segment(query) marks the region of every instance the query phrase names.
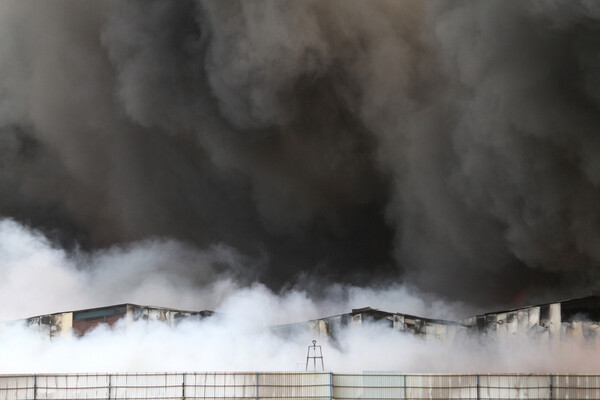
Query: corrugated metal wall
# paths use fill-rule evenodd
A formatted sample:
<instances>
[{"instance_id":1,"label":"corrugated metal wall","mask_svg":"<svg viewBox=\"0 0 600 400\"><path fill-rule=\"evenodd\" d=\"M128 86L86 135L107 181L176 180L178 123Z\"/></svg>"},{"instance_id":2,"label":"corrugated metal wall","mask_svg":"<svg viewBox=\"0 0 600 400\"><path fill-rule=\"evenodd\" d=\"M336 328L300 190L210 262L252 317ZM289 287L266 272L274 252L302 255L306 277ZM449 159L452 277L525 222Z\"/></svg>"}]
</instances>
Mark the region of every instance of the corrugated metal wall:
<instances>
[{"instance_id":1,"label":"corrugated metal wall","mask_svg":"<svg viewBox=\"0 0 600 400\"><path fill-rule=\"evenodd\" d=\"M490 375L409 374L373 372L361 374L307 373L224 373L92 374L0 375L0 400L93 399L200 399L219 400L258 399L305 400L402 399L474 399L600 399L600 375L536 375L512 374Z\"/></svg>"}]
</instances>

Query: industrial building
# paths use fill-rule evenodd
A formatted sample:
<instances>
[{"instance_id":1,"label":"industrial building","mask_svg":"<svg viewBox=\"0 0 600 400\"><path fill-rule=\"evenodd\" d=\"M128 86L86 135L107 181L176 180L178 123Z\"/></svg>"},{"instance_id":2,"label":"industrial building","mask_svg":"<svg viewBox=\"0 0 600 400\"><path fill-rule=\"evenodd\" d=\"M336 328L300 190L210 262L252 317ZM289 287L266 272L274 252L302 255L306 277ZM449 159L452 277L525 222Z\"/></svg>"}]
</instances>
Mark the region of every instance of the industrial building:
<instances>
[{"instance_id":1,"label":"industrial building","mask_svg":"<svg viewBox=\"0 0 600 400\"><path fill-rule=\"evenodd\" d=\"M523 337L533 338L538 341L559 342L563 340L571 340L587 342L594 342L600 331L600 296L590 296L579 298L503 311L487 313L468 318L463 322L470 327L470 332L477 335L493 337L499 340L504 340L508 341Z\"/></svg>"},{"instance_id":2,"label":"industrial building","mask_svg":"<svg viewBox=\"0 0 600 400\"><path fill-rule=\"evenodd\" d=\"M386 312L367 307L353 310L349 313L302 322L276 326L272 328L276 333L284 335L303 329L313 337L332 342L336 341L342 329L356 329L366 322L375 323L386 326L399 332L416 336L425 340L442 341L453 343L463 340L468 337L479 337L503 341L519 340L523 338L532 338L539 342L547 341L551 343L572 340L588 343L595 343L597 337L600 337L600 296L590 296L586 297L483 314L470 317L461 322L425 318L407 314Z\"/></svg>"},{"instance_id":3,"label":"industrial building","mask_svg":"<svg viewBox=\"0 0 600 400\"><path fill-rule=\"evenodd\" d=\"M71 335L81 336L88 331L101 324L112 326L123 319L128 323L141 320L148 321L161 321L173 326L183 319L192 318L204 318L213 315L213 311L185 311L159 307L144 306L128 303L111 306L56 313L32 317L25 320L27 325L47 333L51 337L58 335Z\"/></svg>"},{"instance_id":4,"label":"industrial building","mask_svg":"<svg viewBox=\"0 0 600 400\"><path fill-rule=\"evenodd\" d=\"M425 318L407 314L386 312L367 307L352 310L352 312L303 322L276 326L272 329L278 333L284 334L295 332L299 329L307 330L313 337L328 341L336 341L342 329L354 329L359 328L365 323L376 323L397 331L417 336L427 340L433 340L452 341L464 339L468 334L469 326L463 323L452 321Z\"/></svg>"},{"instance_id":5,"label":"industrial building","mask_svg":"<svg viewBox=\"0 0 600 400\"><path fill-rule=\"evenodd\" d=\"M387 312L368 307L355 309L348 313L301 322L270 327L272 331L283 336L304 331L311 337L335 344L343 329L359 329L364 323L375 323L401 333L407 334L427 340L453 343L464 340L470 336L492 338L501 341L509 341L524 338L533 338L537 341L553 343L568 340L572 340L590 343L595 342L600 332L600 296L589 296L587 297L476 315L461 322L420 317L408 314ZM102 323L112 327L117 321L124 320L127 324L137 321L161 321L175 327L183 319L211 317L213 311L185 311L168 308L144 306L133 304L120 304L111 306L50 314L32 317L26 320L27 325L45 332L51 337L58 335L71 335L80 336Z\"/></svg>"}]
</instances>

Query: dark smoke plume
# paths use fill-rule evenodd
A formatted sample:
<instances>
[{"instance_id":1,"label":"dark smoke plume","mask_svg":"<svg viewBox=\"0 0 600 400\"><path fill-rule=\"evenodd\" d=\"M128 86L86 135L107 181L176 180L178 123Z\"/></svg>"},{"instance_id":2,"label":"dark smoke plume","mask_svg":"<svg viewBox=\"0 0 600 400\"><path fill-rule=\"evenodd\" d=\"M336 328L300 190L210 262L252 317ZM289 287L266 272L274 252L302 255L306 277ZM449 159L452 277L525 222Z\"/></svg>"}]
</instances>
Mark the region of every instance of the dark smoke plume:
<instances>
[{"instance_id":1,"label":"dark smoke plume","mask_svg":"<svg viewBox=\"0 0 600 400\"><path fill-rule=\"evenodd\" d=\"M588 1L313 1L183 1L2 2L0 9L0 214L37 227L62 247L93 249L154 237L169 237L202 248L223 242L255 260L247 278L277 288L315 279L362 284L406 280L436 294L480 304L505 304L589 293L599 287L600 231L600 4Z\"/></svg>"}]
</instances>

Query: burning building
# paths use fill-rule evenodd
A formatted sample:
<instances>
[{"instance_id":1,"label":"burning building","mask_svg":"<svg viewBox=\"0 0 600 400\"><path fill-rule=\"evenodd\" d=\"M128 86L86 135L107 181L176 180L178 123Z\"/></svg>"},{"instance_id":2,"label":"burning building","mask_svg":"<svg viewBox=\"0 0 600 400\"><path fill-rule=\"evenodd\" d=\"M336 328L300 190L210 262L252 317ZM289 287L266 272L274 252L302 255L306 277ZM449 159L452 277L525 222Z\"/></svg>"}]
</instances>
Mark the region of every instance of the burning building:
<instances>
[{"instance_id":1,"label":"burning building","mask_svg":"<svg viewBox=\"0 0 600 400\"><path fill-rule=\"evenodd\" d=\"M562 340L595 341L600 329L600 296L595 296L573 299L503 311L486 313L468 318L464 323L470 327L470 331L483 336L493 336L500 340L509 340L525 336L534 338L543 341L556 342Z\"/></svg>"},{"instance_id":2,"label":"burning building","mask_svg":"<svg viewBox=\"0 0 600 400\"><path fill-rule=\"evenodd\" d=\"M354 309L349 313L312 320L307 322L282 325L273 328L278 332L284 333L297 329L304 329L315 337L335 341L343 328L357 328L368 322L384 325L399 332L413 335L424 339L451 342L463 340L468 336L490 337L500 341L515 340L525 337L541 341L557 342L563 340L574 340L588 343L594 342L600 331L600 296L590 296L582 298L572 299L557 302L530 306L503 311L487 313L470 317L461 322L420 317L407 314L382 311L369 307Z\"/></svg>"},{"instance_id":3,"label":"burning building","mask_svg":"<svg viewBox=\"0 0 600 400\"><path fill-rule=\"evenodd\" d=\"M572 340L588 343L594 343L600 329L600 295L482 314L470 317L461 322L456 321L426 318L403 313L382 311L369 307L354 309L351 312L302 322L274 326L270 329L277 334L285 336L294 332L303 331L312 337L331 342L336 342L344 329L360 329L364 324L372 323L429 341L454 342L466 340L467 336L491 337L500 341L517 340L524 337L551 343L567 340ZM214 311L187 311L161 307L145 306L127 303L112 306L56 313L26 318L27 325L47 333L51 337L58 335L73 335L80 336L103 323L110 327L123 319L128 323L136 321L161 321L171 326L175 326L182 320L192 318L204 318L212 316Z\"/></svg>"},{"instance_id":4,"label":"burning building","mask_svg":"<svg viewBox=\"0 0 600 400\"><path fill-rule=\"evenodd\" d=\"M184 311L161 307L144 306L128 303L117 305L73 311L62 312L32 317L26 320L27 325L48 333L50 337L57 335L72 335L81 336L92 329L102 324L112 326L122 319L128 323L141 320L150 321L161 321L175 327L180 320L188 318L204 318L213 315L213 311Z\"/></svg>"},{"instance_id":5,"label":"burning building","mask_svg":"<svg viewBox=\"0 0 600 400\"><path fill-rule=\"evenodd\" d=\"M359 328L366 323L374 323L386 326L396 331L417 336L429 340L453 341L467 336L469 326L460 322L425 318L407 314L387 312L368 307L352 309L352 312L313 320L306 322L281 325L273 328L276 332L285 333L301 329L305 330L315 337L327 340L337 340L341 330L347 328Z\"/></svg>"}]
</instances>

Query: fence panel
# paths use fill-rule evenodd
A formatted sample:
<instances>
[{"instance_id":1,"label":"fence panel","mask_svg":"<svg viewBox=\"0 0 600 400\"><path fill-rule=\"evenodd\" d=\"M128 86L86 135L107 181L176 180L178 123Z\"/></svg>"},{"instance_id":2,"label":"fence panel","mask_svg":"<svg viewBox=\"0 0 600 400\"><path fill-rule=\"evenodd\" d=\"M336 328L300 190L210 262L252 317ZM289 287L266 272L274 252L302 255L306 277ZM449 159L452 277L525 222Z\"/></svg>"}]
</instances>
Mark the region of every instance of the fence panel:
<instances>
[{"instance_id":1,"label":"fence panel","mask_svg":"<svg viewBox=\"0 0 600 400\"><path fill-rule=\"evenodd\" d=\"M259 376L258 393L260 399L300 399L329 400L331 397L331 387L330 383L331 375L328 373L261 373Z\"/></svg>"},{"instance_id":2,"label":"fence panel","mask_svg":"<svg viewBox=\"0 0 600 400\"><path fill-rule=\"evenodd\" d=\"M35 398L40 400L51 399L108 399L108 375L104 374L70 374L68 375L37 375L35 381Z\"/></svg>"},{"instance_id":3,"label":"fence panel","mask_svg":"<svg viewBox=\"0 0 600 400\"><path fill-rule=\"evenodd\" d=\"M516 374L512 375L508 374L501 375L481 375L479 379L480 383L480 399L492 399L496 400L511 399L550 399L550 375L532 375Z\"/></svg>"},{"instance_id":4,"label":"fence panel","mask_svg":"<svg viewBox=\"0 0 600 400\"><path fill-rule=\"evenodd\" d=\"M30 399L34 399L34 385L35 377L31 375L24 376L20 375L4 375L0 377L0 400L9 400Z\"/></svg>"},{"instance_id":5,"label":"fence panel","mask_svg":"<svg viewBox=\"0 0 600 400\"><path fill-rule=\"evenodd\" d=\"M553 378L553 394L555 399L600 399L600 375L555 375Z\"/></svg>"},{"instance_id":6,"label":"fence panel","mask_svg":"<svg viewBox=\"0 0 600 400\"><path fill-rule=\"evenodd\" d=\"M477 375L458 375L426 374L418 375L406 375L406 384L407 400L412 399L477 399Z\"/></svg>"},{"instance_id":7,"label":"fence panel","mask_svg":"<svg viewBox=\"0 0 600 400\"><path fill-rule=\"evenodd\" d=\"M110 375L110 391L112 399L182 399L183 395L183 374L173 374L165 373L163 374L114 374Z\"/></svg>"},{"instance_id":8,"label":"fence panel","mask_svg":"<svg viewBox=\"0 0 600 400\"><path fill-rule=\"evenodd\" d=\"M333 374L333 396L336 400L353 399L405 399L404 382L404 375L399 373L366 373L364 374Z\"/></svg>"},{"instance_id":9,"label":"fence panel","mask_svg":"<svg viewBox=\"0 0 600 400\"><path fill-rule=\"evenodd\" d=\"M185 375L185 399L256 399L257 393L257 373L190 373Z\"/></svg>"}]
</instances>

